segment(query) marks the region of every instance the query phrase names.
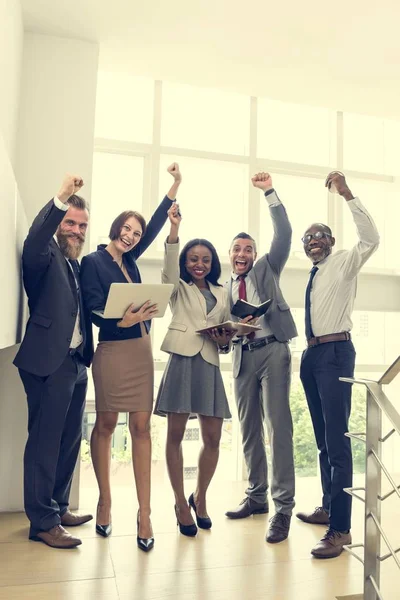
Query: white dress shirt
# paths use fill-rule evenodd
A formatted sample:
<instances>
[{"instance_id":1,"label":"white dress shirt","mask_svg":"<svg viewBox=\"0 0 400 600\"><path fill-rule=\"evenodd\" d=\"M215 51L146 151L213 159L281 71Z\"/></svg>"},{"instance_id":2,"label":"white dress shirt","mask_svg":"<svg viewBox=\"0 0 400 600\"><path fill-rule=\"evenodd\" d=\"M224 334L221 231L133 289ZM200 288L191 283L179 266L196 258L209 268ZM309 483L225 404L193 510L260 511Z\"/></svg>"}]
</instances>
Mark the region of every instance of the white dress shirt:
<instances>
[{"instance_id":1,"label":"white dress shirt","mask_svg":"<svg viewBox=\"0 0 400 600\"><path fill-rule=\"evenodd\" d=\"M311 291L311 323L313 332L316 337L334 333L349 332L352 328L352 322L351 317L353 309L357 286L357 275L362 267L379 246L379 234L372 218L357 197L346 203L351 211L357 230L359 241L351 250L343 250L335 252L317 264L318 270L314 278Z\"/></svg>"},{"instance_id":2,"label":"white dress shirt","mask_svg":"<svg viewBox=\"0 0 400 600\"><path fill-rule=\"evenodd\" d=\"M82 344L83 338L80 325L80 318L79 301L78 303L77 316L71 341L70 348L74 349L78 347ZM66 212L70 205L62 203L57 197L54 197L54 203L57 208L61 210ZM65 256L65 259L74 277L77 289L77 293L79 294L79 284L76 279L75 274L72 268L71 264ZM58 246L58 241L56 235L53 236Z\"/></svg>"},{"instance_id":3,"label":"white dress shirt","mask_svg":"<svg viewBox=\"0 0 400 600\"><path fill-rule=\"evenodd\" d=\"M245 280L247 301L253 305L257 305L261 304L261 300L253 283L247 276L251 271L251 269L246 275ZM263 329L256 331L254 339L266 337L273 334L265 318L261 318L259 323ZM239 283L240 285L239 277L240 276L233 272L231 273L232 281L232 299L234 304L239 298ZM281 202L275 192L266 196L269 206L272 207L279 205Z\"/></svg>"}]
</instances>

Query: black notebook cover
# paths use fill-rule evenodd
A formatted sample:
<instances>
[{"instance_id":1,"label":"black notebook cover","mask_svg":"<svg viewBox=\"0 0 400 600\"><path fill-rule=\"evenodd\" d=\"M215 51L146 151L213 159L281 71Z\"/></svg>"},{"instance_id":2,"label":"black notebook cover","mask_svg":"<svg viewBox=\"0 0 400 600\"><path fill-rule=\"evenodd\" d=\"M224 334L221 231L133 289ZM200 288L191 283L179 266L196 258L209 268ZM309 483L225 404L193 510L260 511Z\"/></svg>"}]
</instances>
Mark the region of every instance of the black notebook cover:
<instances>
[{"instance_id":1,"label":"black notebook cover","mask_svg":"<svg viewBox=\"0 0 400 600\"><path fill-rule=\"evenodd\" d=\"M258 318L264 315L270 307L272 300L270 299L265 302L261 304L256 306L251 304L246 301L239 299L234 305L231 311L231 314L240 318L243 319L251 315L254 318Z\"/></svg>"}]
</instances>

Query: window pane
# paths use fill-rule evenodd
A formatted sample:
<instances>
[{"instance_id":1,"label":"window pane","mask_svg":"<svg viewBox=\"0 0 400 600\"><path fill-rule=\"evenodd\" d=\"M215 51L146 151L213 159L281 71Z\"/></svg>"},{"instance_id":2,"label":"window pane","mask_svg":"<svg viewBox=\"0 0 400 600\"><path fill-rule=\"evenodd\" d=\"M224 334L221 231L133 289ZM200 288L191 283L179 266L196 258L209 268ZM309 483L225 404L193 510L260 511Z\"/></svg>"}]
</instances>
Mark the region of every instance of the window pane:
<instances>
[{"instance_id":1,"label":"window pane","mask_svg":"<svg viewBox=\"0 0 400 600\"><path fill-rule=\"evenodd\" d=\"M179 192L178 197L183 218L180 232L181 246L191 239L201 237L206 238L214 244L220 256L227 256L232 238L239 231L246 230L247 224L247 204L249 180L249 173L246 165L183 157L176 157L182 172L184 184ZM160 198L168 191L172 181L171 177L167 172L167 168L171 161L171 156L162 156L160 164ZM157 239L157 246L159 250L164 251L164 243L169 231L168 222Z\"/></svg>"},{"instance_id":2,"label":"window pane","mask_svg":"<svg viewBox=\"0 0 400 600\"><path fill-rule=\"evenodd\" d=\"M384 173L384 134L383 119L363 115L344 113L344 168L375 173Z\"/></svg>"},{"instance_id":3,"label":"window pane","mask_svg":"<svg viewBox=\"0 0 400 600\"><path fill-rule=\"evenodd\" d=\"M273 176L273 183L279 197L285 206L293 231L291 255L301 259L308 260L303 250L301 238L308 226L314 222L327 223L327 192L324 186L324 180L302 177L277 174ZM260 241L259 254L264 253L268 251L273 235L273 230L267 201L260 193Z\"/></svg>"},{"instance_id":4,"label":"window pane","mask_svg":"<svg viewBox=\"0 0 400 600\"><path fill-rule=\"evenodd\" d=\"M381 312L363 311L354 311L352 317L353 325L352 336L357 355L357 364L378 364L385 365L385 314Z\"/></svg>"},{"instance_id":5,"label":"window pane","mask_svg":"<svg viewBox=\"0 0 400 600\"><path fill-rule=\"evenodd\" d=\"M310 414L302 385L297 374L293 374L290 395L290 401L293 423L293 445L296 476L313 477L317 475L317 451ZM270 451L268 455L270 458Z\"/></svg>"},{"instance_id":6,"label":"window pane","mask_svg":"<svg viewBox=\"0 0 400 600\"><path fill-rule=\"evenodd\" d=\"M385 313L385 365L391 365L400 353L399 346L400 318L400 311L395 313ZM400 394L396 397L400 399ZM397 404L398 408L400 408L400 404ZM398 383L400 379L398 378Z\"/></svg>"},{"instance_id":7,"label":"window pane","mask_svg":"<svg viewBox=\"0 0 400 600\"><path fill-rule=\"evenodd\" d=\"M385 174L396 176L400 175L400 121L385 120L384 125L384 146L385 152L384 156L385 160Z\"/></svg>"},{"instance_id":8,"label":"window pane","mask_svg":"<svg viewBox=\"0 0 400 600\"><path fill-rule=\"evenodd\" d=\"M163 83L161 145L241 155L249 154L249 137L250 101L249 97L217 90L192 87L193 86Z\"/></svg>"},{"instance_id":9,"label":"window pane","mask_svg":"<svg viewBox=\"0 0 400 600\"><path fill-rule=\"evenodd\" d=\"M95 122L95 136L104 138L143 143L152 143L154 80L122 74L99 71L98 75Z\"/></svg>"},{"instance_id":10,"label":"window pane","mask_svg":"<svg viewBox=\"0 0 400 600\"><path fill-rule=\"evenodd\" d=\"M336 126L335 121L336 117L334 112L327 109L299 105L262 98L258 100L258 142L257 156L278 160L326 166L333 164L335 160Z\"/></svg>"},{"instance_id":11,"label":"window pane","mask_svg":"<svg viewBox=\"0 0 400 600\"><path fill-rule=\"evenodd\" d=\"M400 330L400 313L388 313L376 311L353 311L353 329L352 334L357 353L357 364L383 365L381 375L384 371L384 366L388 366L396 359L399 354L398 341L398 333Z\"/></svg>"},{"instance_id":12,"label":"window pane","mask_svg":"<svg viewBox=\"0 0 400 600\"><path fill-rule=\"evenodd\" d=\"M291 307L291 312L297 328L298 336L290 340L289 344L291 352L294 370L299 370L300 363L302 354L306 346L305 325L305 311L304 307L299 308L295 308ZM304 295L305 293L305 287L304 289Z\"/></svg>"},{"instance_id":13,"label":"window pane","mask_svg":"<svg viewBox=\"0 0 400 600\"><path fill-rule=\"evenodd\" d=\"M380 245L378 249L371 257L366 264L367 267L384 268L398 268L398 226L400 215L400 209L398 201L398 192L394 184L379 182L360 180L349 181L350 188L353 192L361 201L371 215L375 222L380 235ZM358 238L352 215L349 209L345 205L343 218L344 230L344 248L349 248L358 242Z\"/></svg>"},{"instance_id":14,"label":"window pane","mask_svg":"<svg viewBox=\"0 0 400 600\"><path fill-rule=\"evenodd\" d=\"M92 194L90 230L90 245L91 251L96 250L98 243L108 243L108 234L112 222L122 211L131 209L140 211L142 206L143 184L143 158L109 153L95 152L93 164Z\"/></svg>"}]
</instances>

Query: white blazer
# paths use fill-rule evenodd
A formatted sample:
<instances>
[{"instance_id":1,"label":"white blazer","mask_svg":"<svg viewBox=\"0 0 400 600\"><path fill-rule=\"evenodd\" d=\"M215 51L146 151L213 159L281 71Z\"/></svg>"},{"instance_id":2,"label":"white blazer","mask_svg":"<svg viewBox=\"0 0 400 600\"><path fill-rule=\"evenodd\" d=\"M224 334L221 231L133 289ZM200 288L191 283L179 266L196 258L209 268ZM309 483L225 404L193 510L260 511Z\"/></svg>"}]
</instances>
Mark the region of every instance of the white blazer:
<instances>
[{"instance_id":1,"label":"white blazer","mask_svg":"<svg viewBox=\"0 0 400 600\"><path fill-rule=\"evenodd\" d=\"M163 351L190 357L200 352L204 360L219 367L219 356L217 344L205 335L197 334L196 330L221 323L231 318L228 293L224 287L219 287L209 283L209 287L217 302L215 306L208 315L206 311L206 301L196 284L184 282L179 276L179 243L173 244L165 243L164 265L162 272L162 283L174 283L174 289L171 297L170 304L173 315L168 330L161 347Z\"/></svg>"}]
</instances>

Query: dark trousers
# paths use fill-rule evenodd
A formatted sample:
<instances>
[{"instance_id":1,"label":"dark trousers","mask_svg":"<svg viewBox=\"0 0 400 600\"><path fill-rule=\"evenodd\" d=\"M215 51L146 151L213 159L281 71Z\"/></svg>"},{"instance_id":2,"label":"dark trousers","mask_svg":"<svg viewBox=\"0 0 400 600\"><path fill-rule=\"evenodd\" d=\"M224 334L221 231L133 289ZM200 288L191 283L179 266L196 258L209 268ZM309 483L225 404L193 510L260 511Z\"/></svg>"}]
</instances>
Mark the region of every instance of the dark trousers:
<instances>
[{"instance_id":1,"label":"dark trousers","mask_svg":"<svg viewBox=\"0 0 400 600\"><path fill-rule=\"evenodd\" d=\"M46 531L60 523L61 517L68 509L69 497L73 474L79 452L82 432L82 422L88 378L86 368L81 361L77 353L73 356L68 355L58 370L47 377L40 377L20 369L19 372L26 392L28 404L28 437L24 457L24 497L25 511L31 524L30 537L34 536L40 531Z\"/></svg>"},{"instance_id":2,"label":"dark trousers","mask_svg":"<svg viewBox=\"0 0 400 600\"><path fill-rule=\"evenodd\" d=\"M322 505L330 514L330 528L340 531L350 530L351 525L351 515L352 497L342 490L352 486L352 461L351 440L344 435L348 430L348 425L351 409L351 384L340 382L338 377L354 377L355 351L351 341L328 343L309 348L303 354L300 371L300 376L305 392L312 420L319 456L321 479L323 494Z\"/></svg>"}]
</instances>

